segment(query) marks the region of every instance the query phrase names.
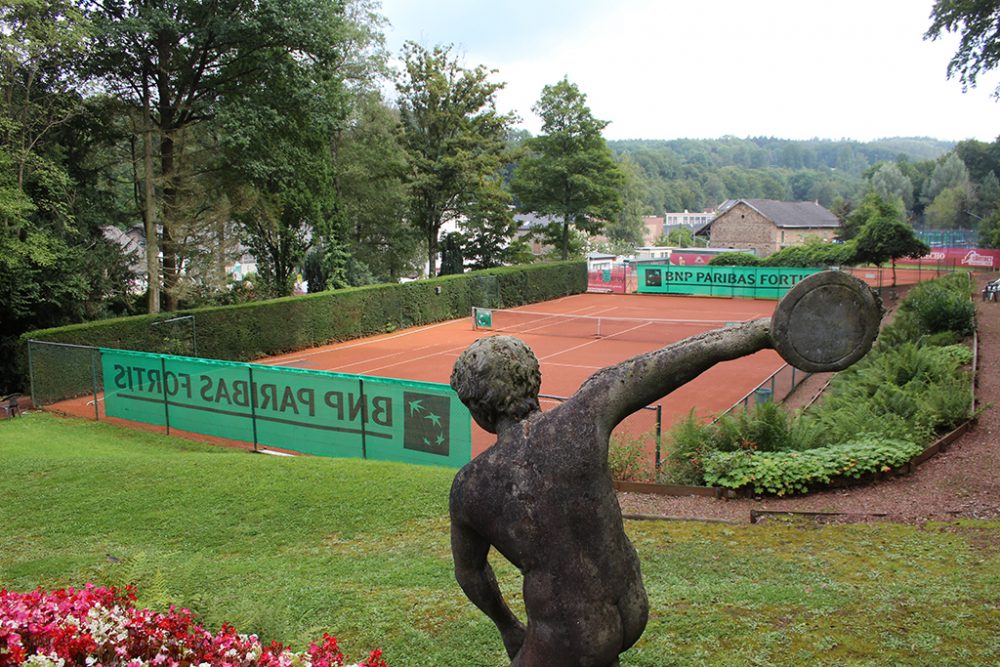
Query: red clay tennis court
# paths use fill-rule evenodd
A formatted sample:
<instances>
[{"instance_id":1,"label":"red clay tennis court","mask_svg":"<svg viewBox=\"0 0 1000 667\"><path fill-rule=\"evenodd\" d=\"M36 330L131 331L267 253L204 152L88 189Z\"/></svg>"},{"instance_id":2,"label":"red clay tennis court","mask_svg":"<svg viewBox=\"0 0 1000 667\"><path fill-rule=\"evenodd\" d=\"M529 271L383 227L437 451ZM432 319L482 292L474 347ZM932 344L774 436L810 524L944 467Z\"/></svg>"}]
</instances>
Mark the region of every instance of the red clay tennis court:
<instances>
[{"instance_id":1,"label":"red clay tennis court","mask_svg":"<svg viewBox=\"0 0 1000 667\"><path fill-rule=\"evenodd\" d=\"M529 314L513 324L513 332L533 349L542 367L542 395L570 396L593 372L636 355L695 334L736 322L772 315L776 301L647 295L581 294L514 309ZM409 329L376 337L351 341L264 359L258 363L338 372L448 383L455 359L470 343L492 331L473 328L471 317ZM774 351L766 350L741 359L723 362L662 400L664 429L695 408L699 415L713 415L732 406L784 363ZM623 425L631 434L651 433L656 419L652 411L640 411ZM473 457L494 443L494 437L473 424ZM503 319L514 319L503 311L494 311L495 325L503 326ZM543 409L556 403L551 400L543 400ZM588 327L601 326L601 334Z\"/></svg>"}]
</instances>

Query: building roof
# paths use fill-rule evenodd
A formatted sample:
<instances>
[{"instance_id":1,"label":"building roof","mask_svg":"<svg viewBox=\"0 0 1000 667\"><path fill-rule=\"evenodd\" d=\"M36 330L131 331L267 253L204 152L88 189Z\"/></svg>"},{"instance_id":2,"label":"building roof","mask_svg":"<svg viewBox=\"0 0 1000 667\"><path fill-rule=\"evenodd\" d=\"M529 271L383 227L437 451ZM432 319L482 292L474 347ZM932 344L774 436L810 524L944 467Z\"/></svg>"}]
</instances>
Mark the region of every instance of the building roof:
<instances>
[{"instance_id":1,"label":"building roof","mask_svg":"<svg viewBox=\"0 0 1000 667\"><path fill-rule=\"evenodd\" d=\"M840 227L840 221L832 212L814 201L807 201L791 202L763 199L742 199L741 202L745 203L756 210L774 223L777 227L790 228L831 228Z\"/></svg>"},{"instance_id":2,"label":"building roof","mask_svg":"<svg viewBox=\"0 0 1000 667\"><path fill-rule=\"evenodd\" d=\"M838 218L830 211L815 201L803 201L793 202L764 199L742 199L734 201L726 201L721 208L722 212L715 219L695 229L695 234L706 232L716 220L723 218L740 203L744 204L752 208L780 228L810 229L815 228L839 228L841 224Z\"/></svg>"}]
</instances>

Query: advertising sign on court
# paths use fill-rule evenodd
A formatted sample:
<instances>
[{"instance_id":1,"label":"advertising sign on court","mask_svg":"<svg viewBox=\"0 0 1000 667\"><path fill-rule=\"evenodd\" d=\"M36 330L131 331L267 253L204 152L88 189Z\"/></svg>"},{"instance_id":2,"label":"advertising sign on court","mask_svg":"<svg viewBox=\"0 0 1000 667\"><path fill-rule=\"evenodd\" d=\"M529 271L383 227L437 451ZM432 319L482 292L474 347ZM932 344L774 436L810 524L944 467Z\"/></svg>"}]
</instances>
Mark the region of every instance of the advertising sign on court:
<instances>
[{"instance_id":1,"label":"advertising sign on court","mask_svg":"<svg viewBox=\"0 0 1000 667\"><path fill-rule=\"evenodd\" d=\"M638 292L723 296L734 296L778 299L802 279L820 270L813 268L729 267L662 265L642 265L639 269Z\"/></svg>"},{"instance_id":2,"label":"advertising sign on court","mask_svg":"<svg viewBox=\"0 0 1000 667\"><path fill-rule=\"evenodd\" d=\"M450 387L440 384L118 350L101 349L106 415L224 438L257 443L320 456L367 458L420 464L459 467L471 459L471 415Z\"/></svg>"}]
</instances>

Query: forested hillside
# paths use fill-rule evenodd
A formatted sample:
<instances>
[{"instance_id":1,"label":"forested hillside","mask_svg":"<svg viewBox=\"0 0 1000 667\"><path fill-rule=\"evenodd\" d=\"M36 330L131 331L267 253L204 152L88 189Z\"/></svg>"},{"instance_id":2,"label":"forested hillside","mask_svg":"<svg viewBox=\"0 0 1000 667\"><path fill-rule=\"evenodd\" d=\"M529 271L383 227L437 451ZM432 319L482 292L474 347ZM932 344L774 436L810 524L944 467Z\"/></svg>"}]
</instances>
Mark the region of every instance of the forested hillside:
<instances>
[{"instance_id":1,"label":"forested hillside","mask_svg":"<svg viewBox=\"0 0 1000 667\"><path fill-rule=\"evenodd\" d=\"M847 140L834 141L816 139L801 141L764 137L748 138L724 137L719 139L635 140L612 141L608 144L621 159L636 164L644 205L650 213L711 208L730 198L764 198L784 200L817 200L826 207L832 206L838 197L848 201L858 201L867 187L865 176L872 166L885 161L917 162L937 159L952 149L955 144L928 138L888 138L866 143Z\"/></svg>"}]
</instances>

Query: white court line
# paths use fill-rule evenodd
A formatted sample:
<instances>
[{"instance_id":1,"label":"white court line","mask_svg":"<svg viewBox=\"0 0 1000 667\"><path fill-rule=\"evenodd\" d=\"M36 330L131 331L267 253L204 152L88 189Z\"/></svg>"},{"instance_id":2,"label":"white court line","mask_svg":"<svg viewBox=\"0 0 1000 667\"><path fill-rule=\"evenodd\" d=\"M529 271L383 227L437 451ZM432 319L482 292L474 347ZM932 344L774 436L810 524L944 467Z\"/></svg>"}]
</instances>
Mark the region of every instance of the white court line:
<instances>
[{"instance_id":1,"label":"white court line","mask_svg":"<svg viewBox=\"0 0 1000 667\"><path fill-rule=\"evenodd\" d=\"M567 348L559 352L548 355L539 359L539 361L549 359L564 353L582 348L599 342L603 340L613 339L617 335L621 335L648 325L646 324L641 324L618 333L605 337L594 339L573 347Z\"/></svg>"},{"instance_id":2,"label":"white court line","mask_svg":"<svg viewBox=\"0 0 1000 667\"><path fill-rule=\"evenodd\" d=\"M390 368L414 361L418 361L439 356L449 356L453 354L457 357L460 352L468 347L463 345L464 346L451 348L430 354L417 357L412 357L402 362L390 364L371 369L367 369L363 374L369 374L389 368Z\"/></svg>"},{"instance_id":3,"label":"white court line","mask_svg":"<svg viewBox=\"0 0 1000 667\"><path fill-rule=\"evenodd\" d=\"M579 364L573 364L553 362L548 362L546 367L558 367L575 369L590 370L599 370L605 367L603 366L598 366Z\"/></svg>"},{"instance_id":4,"label":"white court line","mask_svg":"<svg viewBox=\"0 0 1000 667\"><path fill-rule=\"evenodd\" d=\"M369 357L365 359L337 366L338 370L346 369L355 366L401 356L402 355L410 355L416 352L436 347L436 343L415 348L393 352L374 357Z\"/></svg>"},{"instance_id":5,"label":"white court line","mask_svg":"<svg viewBox=\"0 0 1000 667\"><path fill-rule=\"evenodd\" d=\"M458 320L449 320L447 321L438 323L410 330L396 334L379 336L375 338L368 338L356 343L344 345L334 344L331 346L325 346L313 352L288 359L282 358L263 360L265 361L255 362L267 365L278 365L282 363L289 363L304 360L312 356L333 352L337 350L358 347L375 343L384 340L391 340L411 335L450 324Z\"/></svg>"}]
</instances>

